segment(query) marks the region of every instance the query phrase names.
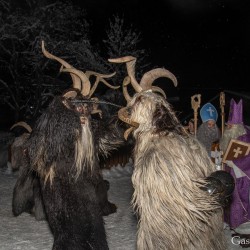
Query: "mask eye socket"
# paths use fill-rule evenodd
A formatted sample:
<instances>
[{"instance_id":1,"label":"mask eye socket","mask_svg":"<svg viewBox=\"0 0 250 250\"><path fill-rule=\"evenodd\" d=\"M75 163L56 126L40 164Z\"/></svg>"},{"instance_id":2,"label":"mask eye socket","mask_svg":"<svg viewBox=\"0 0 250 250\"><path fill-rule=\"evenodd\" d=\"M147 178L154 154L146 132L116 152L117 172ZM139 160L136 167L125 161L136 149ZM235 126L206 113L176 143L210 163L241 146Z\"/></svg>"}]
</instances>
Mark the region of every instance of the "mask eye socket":
<instances>
[{"instance_id":1,"label":"mask eye socket","mask_svg":"<svg viewBox=\"0 0 250 250\"><path fill-rule=\"evenodd\" d=\"M79 104L75 104L74 107L74 108L78 113L85 114L89 113L89 108L88 104L84 103L77 103Z\"/></svg>"}]
</instances>

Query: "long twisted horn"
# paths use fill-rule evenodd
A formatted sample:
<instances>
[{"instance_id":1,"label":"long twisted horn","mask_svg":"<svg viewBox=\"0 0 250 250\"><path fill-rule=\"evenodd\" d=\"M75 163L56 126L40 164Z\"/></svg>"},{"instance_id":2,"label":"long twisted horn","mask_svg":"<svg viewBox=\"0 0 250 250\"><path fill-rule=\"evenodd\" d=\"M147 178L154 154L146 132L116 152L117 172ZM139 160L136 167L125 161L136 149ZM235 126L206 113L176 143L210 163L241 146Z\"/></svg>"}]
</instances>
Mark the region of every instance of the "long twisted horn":
<instances>
[{"instance_id":1,"label":"long twisted horn","mask_svg":"<svg viewBox=\"0 0 250 250\"><path fill-rule=\"evenodd\" d=\"M144 74L140 82L140 86L141 86L143 90L152 89L152 83L157 79L161 77L165 77L171 79L174 84L175 88L176 87L178 83L176 78L171 72L164 68L158 68L151 70Z\"/></svg>"},{"instance_id":2,"label":"long twisted horn","mask_svg":"<svg viewBox=\"0 0 250 250\"><path fill-rule=\"evenodd\" d=\"M176 87L178 83L176 78L171 72L166 69L162 68L158 68L151 70L144 74L139 84L138 81L137 83L135 76L135 66L136 58L131 56L127 56L125 57L113 59L109 59L109 62L118 63L122 63L126 62L126 63L128 74L131 80L131 83L136 91L137 92L139 92L151 89L152 91L159 92L166 98L166 95L164 91L160 88L156 86L152 86L152 84L157 78L164 77L171 79L174 84Z\"/></svg>"},{"instance_id":3,"label":"long twisted horn","mask_svg":"<svg viewBox=\"0 0 250 250\"><path fill-rule=\"evenodd\" d=\"M115 89L117 89L121 87L119 86L113 86L108 83L105 79L105 78L109 78L113 77L116 73L116 72L106 75L108 74L102 74L92 71L86 71L85 73L88 78L88 80L91 75L92 75L96 76L96 80L90 91L89 96L90 97L92 96L97 87L99 83L99 82L103 82L104 84L110 88Z\"/></svg>"},{"instance_id":4,"label":"long twisted horn","mask_svg":"<svg viewBox=\"0 0 250 250\"><path fill-rule=\"evenodd\" d=\"M121 108L118 112L118 115L119 119L128 124L132 126L133 127L128 128L124 133L124 137L126 141L128 137L131 132L135 129L139 127L139 123L132 121L131 118L128 117L128 111L126 107Z\"/></svg>"},{"instance_id":5,"label":"long twisted horn","mask_svg":"<svg viewBox=\"0 0 250 250\"><path fill-rule=\"evenodd\" d=\"M165 93L164 90L157 86L152 86L152 88L151 88L153 92L158 92L162 94L165 99L167 98Z\"/></svg>"},{"instance_id":6,"label":"long twisted horn","mask_svg":"<svg viewBox=\"0 0 250 250\"><path fill-rule=\"evenodd\" d=\"M135 68L136 58L131 56L125 56L125 57L113 59L108 59L109 62L116 63L122 63L126 62L127 71L129 76L131 80L131 83L135 90L135 91L139 93L140 92L143 90L142 88L137 81L135 77Z\"/></svg>"},{"instance_id":7,"label":"long twisted horn","mask_svg":"<svg viewBox=\"0 0 250 250\"><path fill-rule=\"evenodd\" d=\"M82 87L80 88L81 92L82 95L85 96L89 96L90 92L90 89L91 85L89 80L87 76L81 71L74 68L64 68L60 70L63 72L68 72L73 74L77 76L78 76L82 83Z\"/></svg>"},{"instance_id":8,"label":"long twisted horn","mask_svg":"<svg viewBox=\"0 0 250 250\"><path fill-rule=\"evenodd\" d=\"M42 43L41 45L43 54L45 54L43 55L49 59L55 60L62 64L65 68L74 68L71 65L62 59L54 55L53 55L46 50L45 47L44 41L42 39ZM73 74L70 74L73 82L73 87L80 90L81 88L81 81L79 77Z\"/></svg>"},{"instance_id":9,"label":"long twisted horn","mask_svg":"<svg viewBox=\"0 0 250 250\"><path fill-rule=\"evenodd\" d=\"M127 102L130 102L132 98L131 97L128 92L127 87L128 85L131 81L129 76L128 76L124 78L123 83L123 94Z\"/></svg>"}]
</instances>

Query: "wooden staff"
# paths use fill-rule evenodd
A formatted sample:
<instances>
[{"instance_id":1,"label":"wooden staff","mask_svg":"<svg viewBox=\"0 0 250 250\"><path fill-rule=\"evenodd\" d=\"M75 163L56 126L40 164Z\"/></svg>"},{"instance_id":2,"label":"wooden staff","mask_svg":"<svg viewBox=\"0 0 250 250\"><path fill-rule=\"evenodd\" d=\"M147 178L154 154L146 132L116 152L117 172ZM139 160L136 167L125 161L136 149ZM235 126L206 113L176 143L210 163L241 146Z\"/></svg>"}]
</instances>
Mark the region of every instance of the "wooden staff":
<instances>
[{"instance_id":1,"label":"wooden staff","mask_svg":"<svg viewBox=\"0 0 250 250\"><path fill-rule=\"evenodd\" d=\"M194 111L194 134L196 138L197 129L197 125L198 113L198 109L200 106L201 100L201 96L200 94L196 94L196 95L191 96L191 104L192 108Z\"/></svg>"},{"instance_id":2,"label":"wooden staff","mask_svg":"<svg viewBox=\"0 0 250 250\"><path fill-rule=\"evenodd\" d=\"M221 117L221 130L222 136L224 132L225 116L224 108L225 104L225 94L224 92L220 92L220 101Z\"/></svg>"},{"instance_id":3,"label":"wooden staff","mask_svg":"<svg viewBox=\"0 0 250 250\"><path fill-rule=\"evenodd\" d=\"M223 137L224 132L225 122L225 114L224 110L225 102L225 94L224 92L220 92L220 101L221 117L221 133ZM224 164L225 165L222 161L221 166L221 170L224 170L225 168ZM222 152L223 155L226 152Z\"/></svg>"}]
</instances>

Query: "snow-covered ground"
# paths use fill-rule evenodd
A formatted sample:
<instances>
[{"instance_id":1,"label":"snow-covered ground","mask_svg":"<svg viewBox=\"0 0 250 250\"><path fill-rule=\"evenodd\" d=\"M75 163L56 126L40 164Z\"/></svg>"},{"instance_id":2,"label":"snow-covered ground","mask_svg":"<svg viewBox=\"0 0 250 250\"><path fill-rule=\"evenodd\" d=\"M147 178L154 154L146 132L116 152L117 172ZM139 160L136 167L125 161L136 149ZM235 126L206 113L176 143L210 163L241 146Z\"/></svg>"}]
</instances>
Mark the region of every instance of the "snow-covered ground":
<instances>
[{"instance_id":1,"label":"snow-covered ground","mask_svg":"<svg viewBox=\"0 0 250 250\"><path fill-rule=\"evenodd\" d=\"M17 173L12 173L3 168L4 169L0 169L0 250L50 250L52 247L53 237L46 221L36 221L31 215L24 213L18 217L14 217L11 211L12 193L15 183L17 177ZM132 163L130 162L123 168L118 165L110 170L104 170L103 172L104 178L110 181L109 200L117 205L118 208L117 213L105 217L105 226L110 250L135 250L137 223L135 215L133 213L130 203L131 197L133 190L131 183L131 176L133 169ZM231 239L231 232L225 228L225 233L228 240L228 250L242 249L240 246L232 244Z\"/></svg>"}]
</instances>

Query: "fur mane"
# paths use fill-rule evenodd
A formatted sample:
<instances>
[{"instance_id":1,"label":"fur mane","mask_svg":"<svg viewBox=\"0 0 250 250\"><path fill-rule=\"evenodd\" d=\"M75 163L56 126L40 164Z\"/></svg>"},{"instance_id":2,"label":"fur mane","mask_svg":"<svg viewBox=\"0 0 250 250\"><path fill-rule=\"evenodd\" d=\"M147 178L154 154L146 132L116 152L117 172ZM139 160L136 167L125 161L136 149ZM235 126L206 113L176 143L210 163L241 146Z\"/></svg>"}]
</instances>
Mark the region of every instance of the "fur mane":
<instances>
[{"instance_id":1,"label":"fur mane","mask_svg":"<svg viewBox=\"0 0 250 250\"><path fill-rule=\"evenodd\" d=\"M220 241L220 248L218 248L218 243L223 237L223 230L221 221L222 212L221 207L217 200L217 196L210 196L202 189L206 184L205 177L215 171L215 167L203 146L192 136L187 134L178 119L170 104L158 95L151 92L144 92L136 94L128 105L130 112L130 117L132 121L139 123L139 127L133 132L136 142L134 150L134 169L132 180L135 190L133 195L132 204L134 208L139 214L139 224L137 244L137 249L143 250L158 249L198 249L199 246L205 246L205 249L225 249L224 243ZM215 234L218 239L211 240L211 235Z\"/></svg>"},{"instance_id":2,"label":"fur mane","mask_svg":"<svg viewBox=\"0 0 250 250\"><path fill-rule=\"evenodd\" d=\"M178 119L173 109L171 104L170 104L161 96L152 92L145 91L135 95L129 104L129 107L136 111L131 113L131 119L139 123L140 125L136 132L143 131L147 131L149 130L154 133L163 134L161 133L168 134L169 132L173 132L181 135L185 135L187 134L185 130Z\"/></svg>"},{"instance_id":3,"label":"fur mane","mask_svg":"<svg viewBox=\"0 0 250 250\"><path fill-rule=\"evenodd\" d=\"M59 175L62 170L59 163L64 160L72 161L72 166L73 174L75 171L75 177L76 179L83 170L90 175L95 170L90 167L93 166L94 158L93 141L90 123L87 121L82 127L80 120L79 115L76 111L67 108L63 105L61 97L56 97L45 112L40 117L35 128L34 128L28 141L28 152L33 168L47 180L52 181L55 175Z\"/></svg>"}]
</instances>

